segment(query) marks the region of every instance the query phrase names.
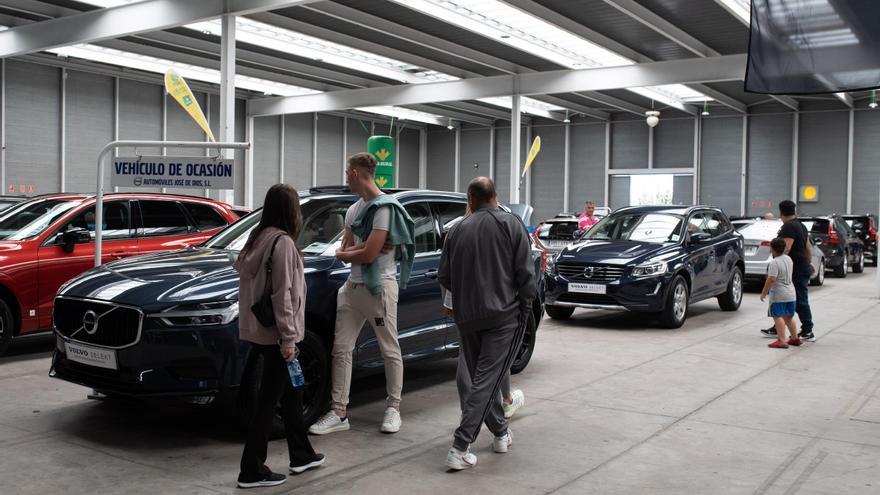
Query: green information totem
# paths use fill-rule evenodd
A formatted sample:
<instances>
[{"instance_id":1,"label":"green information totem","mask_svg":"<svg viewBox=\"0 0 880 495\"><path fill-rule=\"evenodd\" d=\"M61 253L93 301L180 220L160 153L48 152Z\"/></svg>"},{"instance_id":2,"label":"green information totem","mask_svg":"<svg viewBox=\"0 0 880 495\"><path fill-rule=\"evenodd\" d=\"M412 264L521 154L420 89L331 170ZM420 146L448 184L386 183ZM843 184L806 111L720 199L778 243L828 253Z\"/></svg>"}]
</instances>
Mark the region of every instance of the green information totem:
<instances>
[{"instance_id":1,"label":"green information totem","mask_svg":"<svg viewBox=\"0 0 880 495\"><path fill-rule=\"evenodd\" d=\"M390 136L383 136L372 136L368 138L367 151L377 159L377 167L375 177L375 181L378 187L383 188L391 188L395 187L394 180L394 166L395 146L394 139Z\"/></svg>"}]
</instances>

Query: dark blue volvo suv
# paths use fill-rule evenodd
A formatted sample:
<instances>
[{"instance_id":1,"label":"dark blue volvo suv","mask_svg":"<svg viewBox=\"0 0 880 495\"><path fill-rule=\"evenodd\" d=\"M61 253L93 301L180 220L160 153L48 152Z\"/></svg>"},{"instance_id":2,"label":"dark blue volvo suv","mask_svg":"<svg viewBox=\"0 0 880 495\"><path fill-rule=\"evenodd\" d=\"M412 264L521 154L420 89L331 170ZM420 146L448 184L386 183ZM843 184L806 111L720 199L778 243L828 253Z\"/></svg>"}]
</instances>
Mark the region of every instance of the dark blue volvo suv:
<instances>
[{"instance_id":1,"label":"dark blue volvo suv","mask_svg":"<svg viewBox=\"0 0 880 495\"><path fill-rule=\"evenodd\" d=\"M687 207L654 206L623 208L604 218L584 234L579 241L567 247L548 263L546 279L546 311L553 319L568 319L576 308L603 309L623 309L657 314L663 327L678 328L684 323L689 303L717 296L720 307L727 312L737 310L741 304L744 267L743 240L735 232L728 218L720 209L703 206Z\"/></svg>"},{"instance_id":2,"label":"dark blue volvo suv","mask_svg":"<svg viewBox=\"0 0 880 495\"><path fill-rule=\"evenodd\" d=\"M67 283L58 293L53 317L57 343L49 375L89 387L107 396L182 396L205 402L224 392L235 393L243 379L242 373L249 346L237 338L238 292L238 275L231 265L261 216L259 210L233 224L200 247L126 259L93 269ZM329 368L336 310L336 292L349 275L349 267L333 257L341 241L345 210L358 199L345 188L317 188L300 194L304 226L297 243L304 254L307 291L305 340L299 345L301 362L306 377L305 418L309 425L324 411L329 395ZM399 306L399 337L405 363L429 357L456 356L459 333L443 311L437 271L444 232L466 211L465 194L398 190L392 192L415 220L416 256L408 288L401 290ZM382 356L371 327L365 324L355 349L354 366L358 375L382 370ZM512 368L517 373L527 366L534 348L535 331L544 313L540 298L536 298L532 320ZM541 250L534 249L537 274L542 270ZM253 398L239 397L239 403L247 413Z\"/></svg>"}]
</instances>

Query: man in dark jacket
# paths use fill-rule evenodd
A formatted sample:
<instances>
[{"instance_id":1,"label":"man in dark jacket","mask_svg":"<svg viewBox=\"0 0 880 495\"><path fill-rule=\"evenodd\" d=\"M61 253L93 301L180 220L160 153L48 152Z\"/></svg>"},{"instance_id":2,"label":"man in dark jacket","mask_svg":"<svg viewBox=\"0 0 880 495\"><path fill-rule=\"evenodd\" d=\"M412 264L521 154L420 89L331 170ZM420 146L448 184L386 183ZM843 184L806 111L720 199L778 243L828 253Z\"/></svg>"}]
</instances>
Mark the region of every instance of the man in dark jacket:
<instances>
[{"instance_id":1,"label":"man in dark jacket","mask_svg":"<svg viewBox=\"0 0 880 495\"><path fill-rule=\"evenodd\" d=\"M503 410L499 388L504 372L508 369L520 343L532 302L536 295L536 281L527 230L519 218L498 208L494 183L489 178L479 177L471 182L468 189L468 200L472 215L466 218L449 233L440 263L439 277L441 284L453 294L454 318L461 336L461 347L471 378L471 386L462 400L464 404L460 426L455 432L453 445L447 454L446 467L456 470L467 469L476 465L476 456L469 452L469 445L474 442L484 421L494 435L493 448L498 453L507 452L513 440Z\"/></svg>"}]
</instances>

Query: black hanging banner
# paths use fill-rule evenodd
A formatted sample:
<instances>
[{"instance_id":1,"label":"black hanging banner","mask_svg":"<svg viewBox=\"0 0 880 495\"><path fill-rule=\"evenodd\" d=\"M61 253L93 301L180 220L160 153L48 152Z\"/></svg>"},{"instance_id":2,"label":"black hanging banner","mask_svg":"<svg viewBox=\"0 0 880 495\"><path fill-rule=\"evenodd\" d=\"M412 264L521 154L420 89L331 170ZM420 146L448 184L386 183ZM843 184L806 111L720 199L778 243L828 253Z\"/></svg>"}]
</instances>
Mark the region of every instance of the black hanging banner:
<instances>
[{"instance_id":1,"label":"black hanging banner","mask_svg":"<svg viewBox=\"0 0 880 495\"><path fill-rule=\"evenodd\" d=\"M880 0L751 0L751 22L748 63L745 85L745 91L768 94L809 94L843 92L880 88Z\"/></svg>"}]
</instances>

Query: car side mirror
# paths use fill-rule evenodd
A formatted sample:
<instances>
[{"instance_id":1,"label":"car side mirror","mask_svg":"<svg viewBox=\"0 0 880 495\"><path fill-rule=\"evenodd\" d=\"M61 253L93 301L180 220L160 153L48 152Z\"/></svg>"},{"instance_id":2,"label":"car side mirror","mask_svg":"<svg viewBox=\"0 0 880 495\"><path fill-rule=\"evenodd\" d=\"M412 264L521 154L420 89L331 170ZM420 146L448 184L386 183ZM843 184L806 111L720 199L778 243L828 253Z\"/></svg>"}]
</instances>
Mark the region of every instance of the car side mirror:
<instances>
[{"instance_id":1,"label":"car side mirror","mask_svg":"<svg viewBox=\"0 0 880 495\"><path fill-rule=\"evenodd\" d=\"M72 253L76 244L91 242L91 235L89 231L85 229L77 227L66 231L61 236L61 242L64 252L68 253Z\"/></svg>"},{"instance_id":2,"label":"car side mirror","mask_svg":"<svg viewBox=\"0 0 880 495\"><path fill-rule=\"evenodd\" d=\"M707 233L703 232L698 232L690 234L690 242L693 244L698 244L703 243L711 239L711 235Z\"/></svg>"}]
</instances>

